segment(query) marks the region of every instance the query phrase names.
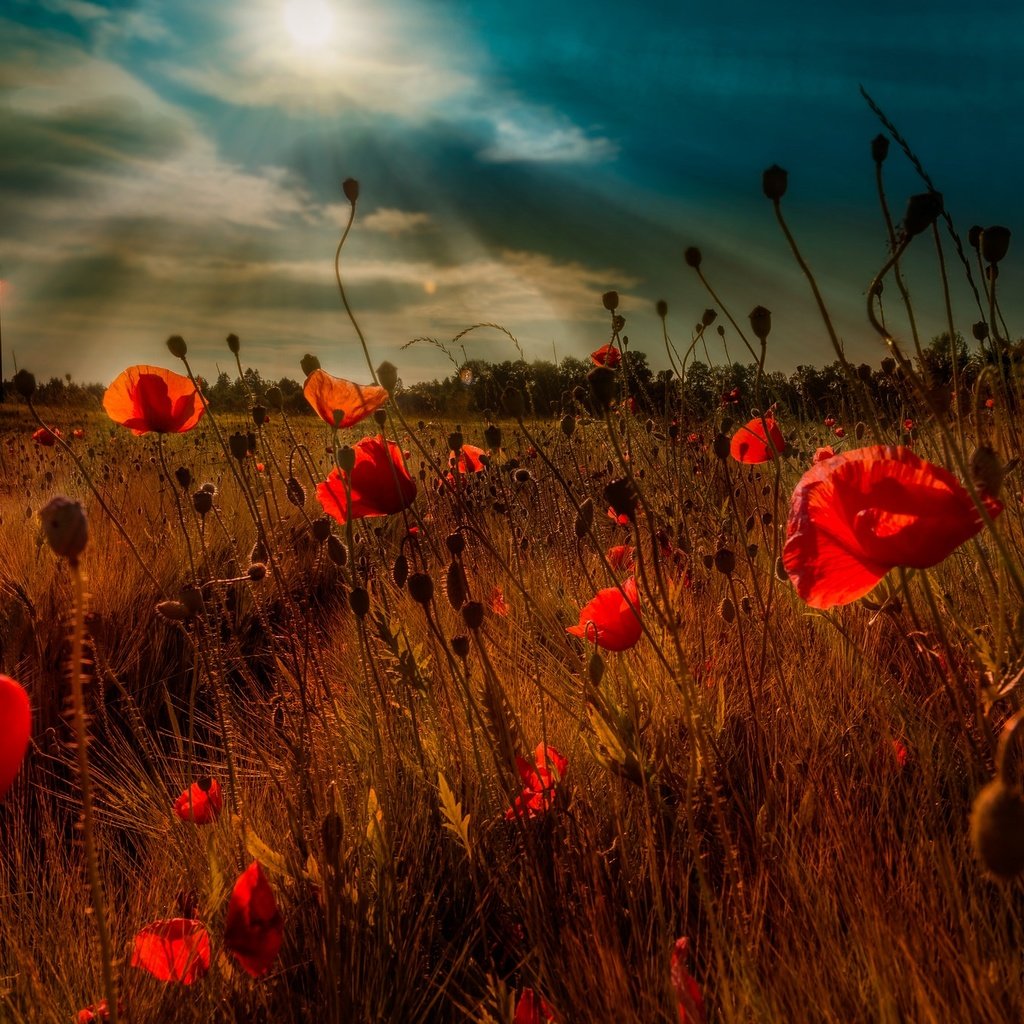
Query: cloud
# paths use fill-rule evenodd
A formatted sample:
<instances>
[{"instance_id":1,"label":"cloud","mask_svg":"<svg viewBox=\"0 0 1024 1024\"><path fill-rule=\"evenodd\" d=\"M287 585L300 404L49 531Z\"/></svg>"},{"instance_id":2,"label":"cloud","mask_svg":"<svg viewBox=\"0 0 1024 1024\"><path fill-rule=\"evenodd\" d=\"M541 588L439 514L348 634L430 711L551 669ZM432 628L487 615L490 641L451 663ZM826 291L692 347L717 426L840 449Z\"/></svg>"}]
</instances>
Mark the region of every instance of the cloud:
<instances>
[{"instance_id":1,"label":"cloud","mask_svg":"<svg viewBox=\"0 0 1024 1024\"><path fill-rule=\"evenodd\" d=\"M393 208L383 207L375 210L361 220L361 227L366 230L396 236L425 229L432 224L432 218L426 212L406 211Z\"/></svg>"},{"instance_id":2,"label":"cloud","mask_svg":"<svg viewBox=\"0 0 1024 1024\"><path fill-rule=\"evenodd\" d=\"M491 115L494 133L494 140L478 153L480 160L495 163L518 162L589 164L610 161L618 155L619 147L613 140L601 134L589 134L564 116L542 108L531 108L524 105L512 104L494 109Z\"/></svg>"}]
</instances>

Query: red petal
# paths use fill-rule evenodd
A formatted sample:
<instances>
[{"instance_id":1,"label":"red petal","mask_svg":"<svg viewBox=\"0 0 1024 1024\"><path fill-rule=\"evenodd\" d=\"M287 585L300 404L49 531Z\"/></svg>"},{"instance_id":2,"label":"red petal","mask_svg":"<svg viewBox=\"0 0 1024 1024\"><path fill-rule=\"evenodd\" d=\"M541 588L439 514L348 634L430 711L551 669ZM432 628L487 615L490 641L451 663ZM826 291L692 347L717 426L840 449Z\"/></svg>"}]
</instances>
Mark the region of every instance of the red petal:
<instances>
[{"instance_id":1,"label":"red petal","mask_svg":"<svg viewBox=\"0 0 1024 1024\"><path fill-rule=\"evenodd\" d=\"M773 418L768 416L763 418L757 417L738 429L731 439L730 446L730 453L733 459L745 464L760 464L771 460L773 456L772 446L776 453L781 453L785 446L785 440ZM765 429L767 423L767 434Z\"/></svg>"},{"instance_id":2,"label":"red petal","mask_svg":"<svg viewBox=\"0 0 1024 1024\"><path fill-rule=\"evenodd\" d=\"M173 981L188 985L203 977L209 969L211 962L211 950L208 931L198 919L176 918L154 922L138 932L134 939L131 960L131 965L145 970L160 980L168 982Z\"/></svg>"},{"instance_id":3,"label":"red petal","mask_svg":"<svg viewBox=\"0 0 1024 1024\"><path fill-rule=\"evenodd\" d=\"M233 889L226 916L224 941L225 947L236 959L244 970L255 977L264 975L276 960L283 942L283 920L277 907L276 898L258 862L254 861L238 879Z\"/></svg>"},{"instance_id":4,"label":"red petal","mask_svg":"<svg viewBox=\"0 0 1024 1024\"><path fill-rule=\"evenodd\" d=\"M5 795L17 775L25 755L31 735L31 711L28 695L20 684L8 676L0 674L0 800Z\"/></svg>"},{"instance_id":5,"label":"red petal","mask_svg":"<svg viewBox=\"0 0 1024 1024\"><path fill-rule=\"evenodd\" d=\"M607 650L620 651L633 647L642 636L642 627L639 615L639 601L635 579L631 577L622 584L622 591L617 587L603 589L581 610L578 624L567 628L568 633L578 636Z\"/></svg>"}]
</instances>

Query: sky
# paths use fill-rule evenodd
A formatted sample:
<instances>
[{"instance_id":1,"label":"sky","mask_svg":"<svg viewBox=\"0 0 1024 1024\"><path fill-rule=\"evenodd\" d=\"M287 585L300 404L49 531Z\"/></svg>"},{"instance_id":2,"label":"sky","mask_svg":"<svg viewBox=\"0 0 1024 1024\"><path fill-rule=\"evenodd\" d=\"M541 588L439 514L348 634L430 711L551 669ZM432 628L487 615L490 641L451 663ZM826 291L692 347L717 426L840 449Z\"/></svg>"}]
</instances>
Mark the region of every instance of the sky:
<instances>
[{"instance_id":1,"label":"sky","mask_svg":"<svg viewBox=\"0 0 1024 1024\"><path fill-rule=\"evenodd\" d=\"M863 84L907 139L942 193L958 230L998 223L1018 229L1024 209L1018 182L1024 155L1024 4L869 1L846 3L690 2L357 0L0 0L0 266L4 368L105 383L131 363L173 364L163 342L170 333L185 336L196 371L208 377L231 366L225 335L240 335L243 360L269 377L300 377L299 358L314 351L328 371L365 382L370 373L334 286L333 253L349 211L340 182L354 176L362 186L355 223L341 259L347 291L375 361L392 360L406 383L447 375L453 368L441 350L413 338L446 340L477 322L499 323L517 338L527 358L585 357L609 335L601 293L618 289L632 347L645 350L654 369L668 365L654 303L668 301L670 334L683 348L710 299L681 257L687 245L700 246L708 279L740 323L756 304L773 311L768 366L781 370L834 358L809 291L761 192L761 171L776 162L790 171L784 212L825 295L850 358L876 363L885 355L864 314L866 285L886 258L887 240L876 196L870 141L883 128L858 93ZM945 328L933 245L925 238L913 246L906 268L925 337ZM885 168L890 202L897 217L923 183L895 145ZM1012 334L1024 334L1021 261L1012 248L999 279ZM515 359L513 343L494 329L479 329L452 351L453 358ZM967 333L979 314L949 244L956 326ZM893 307L895 333L906 329Z\"/></svg>"}]
</instances>

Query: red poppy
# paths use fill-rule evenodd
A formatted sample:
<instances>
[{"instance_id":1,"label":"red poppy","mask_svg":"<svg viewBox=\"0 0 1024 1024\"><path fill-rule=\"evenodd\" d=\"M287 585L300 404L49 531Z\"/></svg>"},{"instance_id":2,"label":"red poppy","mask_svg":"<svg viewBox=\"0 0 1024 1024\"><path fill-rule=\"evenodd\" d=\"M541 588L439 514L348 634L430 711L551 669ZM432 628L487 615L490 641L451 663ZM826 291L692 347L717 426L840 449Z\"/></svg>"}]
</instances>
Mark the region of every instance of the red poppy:
<instances>
[{"instance_id":1,"label":"red poppy","mask_svg":"<svg viewBox=\"0 0 1024 1024\"><path fill-rule=\"evenodd\" d=\"M618 525L629 526L631 521L630 517L624 514L618 514L613 507L609 507L607 511L607 516L611 519Z\"/></svg>"},{"instance_id":2,"label":"red poppy","mask_svg":"<svg viewBox=\"0 0 1024 1024\"><path fill-rule=\"evenodd\" d=\"M825 427L830 428L834 426L836 421L833 416L827 416L824 421Z\"/></svg>"},{"instance_id":3,"label":"red poppy","mask_svg":"<svg viewBox=\"0 0 1024 1024\"><path fill-rule=\"evenodd\" d=\"M817 463L824 461L832 457L836 454L834 450L831 446L818 447L815 453L813 461Z\"/></svg>"},{"instance_id":4,"label":"red poppy","mask_svg":"<svg viewBox=\"0 0 1024 1024\"><path fill-rule=\"evenodd\" d=\"M836 437L841 439L845 437L845 429L842 425L835 428L834 433Z\"/></svg>"},{"instance_id":5,"label":"red poppy","mask_svg":"<svg viewBox=\"0 0 1024 1024\"><path fill-rule=\"evenodd\" d=\"M274 894L258 861L253 861L237 880L231 894L225 922L225 948L230 951L244 970L254 977L260 977L268 971L276 959L282 946L284 925Z\"/></svg>"},{"instance_id":6,"label":"red poppy","mask_svg":"<svg viewBox=\"0 0 1024 1024\"><path fill-rule=\"evenodd\" d=\"M79 1010L75 1018L76 1024L104 1024L112 1020L108 1000L104 999L97 1003ZM124 1004L118 1000L118 1014L123 1020L125 1013Z\"/></svg>"},{"instance_id":7,"label":"red poppy","mask_svg":"<svg viewBox=\"0 0 1024 1024\"><path fill-rule=\"evenodd\" d=\"M502 589L496 585L492 590L489 597L488 602L490 608L493 613L503 616L507 616L509 611Z\"/></svg>"},{"instance_id":8,"label":"red poppy","mask_svg":"<svg viewBox=\"0 0 1024 1024\"><path fill-rule=\"evenodd\" d=\"M634 555L634 548L630 545L617 545L609 548L606 553L606 557L611 567L615 570L621 570L632 566Z\"/></svg>"},{"instance_id":9,"label":"red poppy","mask_svg":"<svg viewBox=\"0 0 1024 1024\"><path fill-rule=\"evenodd\" d=\"M350 518L357 519L394 514L410 506L416 497L417 488L406 467L397 444L378 436L364 438L354 446L355 463L351 473L351 509L346 494L346 474L337 468L333 469L327 480L317 486L317 496L325 512L343 524Z\"/></svg>"},{"instance_id":10,"label":"red poppy","mask_svg":"<svg viewBox=\"0 0 1024 1024\"><path fill-rule=\"evenodd\" d=\"M785 446L785 440L773 417L769 414L764 417L756 417L737 430L730 441L730 453L733 459L744 464L760 464L772 460L773 452L781 453Z\"/></svg>"},{"instance_id":11,"label":"red poppy","mask_svg":"<svg viewBox=\"0 0 1024 1024\"><path fill-rule=\"evenodd\" d=\"M72 438L79 440L85 438L85 432L83 428L75 428L72 432Z\"/></svg>"},{"instance_id":12,"label":"red poppy","mask_svg":"<svg viewBox=\"0 0 1024 1024\"><path fill-rule=\"evenodd\" d=\"M220 783L213 779L203 778L194 783L176 799L173 812L183 821L203 825L212 823L218 819L223 807L223 803Z\"/></svg>"},{"instance_id":13,"label":"red poppy","mask_svg":"<svg viewBox=\"0 0 1024 1024\"><path fill-rule=\"evenodd\" d=\"M24 688L11 677L0 674L0 800L8 792L19 770L25 755L31 735L31 710L28 696Z\"/></svg>"},{"instance_id":14,"label":"red poppy","mask_svg":"<svg viewBox=\"0 0 1024 1024\"><path fill-rule=\"evenodd\" d=\"M568 766L568 760L555 748L541 742L535 750L534 765L522 757L516 756L516 766L524 785L521 795L516 798L514 805L506 811L506 820L513 820L517 815L531 819L541 815L553 806L557 784L564 779Z\"/></svg>"},{"instance_id":15,"label":"red poppy","mask_svg":"<svg viewBox=\"0 0 1024 1024\"><path fill-rule=\"evenodd\" d=\"M619 587L604 588L581 610L578 624L567 628L568 633L578 636L607 650L620 651L634 647L642 633L637 586L634 578L630 577Z\"/></svg>"},{"instance_id":16,"label":"red poppy","mask_svg":"<svg viewBox=\"0 0 1024 1024\"><path fill-rule=\"evenodd\" d=\"M936 565L982 529L983 521L967 491L947 469L923 461L908 447L873 446L842 453L817 464L805 473L792 495L783 563L801 598L813 607L823 609L850 602L868 593L890 569L897 566L922 569ZM988 496L984 500L989 516L996 517L1003 508L998 500Z\"/></svg>"},{"instance_id":17,"label":"red poppy","mask_svg":"<svg viewBox=\"0 0 1024 1024\"><path fill-rule=\"evenodd\" d=\"M57 439L63 436L59 429L55 428L52 431L45 427L39 427L32 435L33 441L40 446L51 447L55 446Z\"/></svg>"},{"instance_id":18,"label":"red poppy","mask_svg":"<svg viewBox=\"0 0 1024 1024\"><path fill-rule=\"evenodd\" d=\"M557 1024L557 1018L554 1010L546 1000L529 988L525 988L521 994L517 1003L513 1020L513 1024Z\"/></svg>"},{"instance_id":19,"label":"red poppy","mask_svg":"<svg viewBox=\"0 0 1024 1024\"><path fill-rule=\"evenodd\" d=\"M706 1024L706 1011L701 991L696 981L688 970L689 940L684 937L677 940L672 951L670 971L671 980L677 1001L679 1024Z\"/></svg>"},{"instance_id":20,"label":"red poppy","mask_svg":"<svg viewBox=\"0 0 1024 1024\"><path fill-rule=\"evenodd\" d=\"M145 970L161 981L174 982L189 985L203 977L209 970L211 963L211 946L208 932L203 922L188 918L175 918L152 922L135 935L130 964Z\"/></svg>"},{"instance_id":21,"label":"red poppy","mask_svg":"<svg viewBox=\"0 0 1024 1024\"><path fill-rule=\"evenodd\" d=\"M621 354L619 350L611 344L607 344L591 353L591 359L594 364L598 366L606 366L612 369L618 367L621 361Z\"/></svg>"},{"instance_id":22,"label":"red poppy","mask_svg":"<svg viewBox=\"0 0 1024 1024\"><path fill-rule=\"evenodd\" d=\"M458 470L461 474L478 473L484 471L486 467L481 457L489 456L489 452L474 445L464 444L460 450L457 462ZM456 453L452 451L449 457L449 465L455 465Z\"/></svg>"},{"instance_id":23,"label":"red poppy","mask_svg":"<svg viewBox=\"0 0 1024 1024\"><path fill-rule=\"evenodd\" d=\"M907 431L910 431L914 429L915 424L914 420L910 418L906 418L903 422L904 429Z\"/></svg>"},{"instance_id":24,"label":"red poppy","mask_svg":"<svg viewBox=\"0 0 1024 1024\"><path fill-rule=\"evenodd\" d=\"M990 398L992 397L986 399L984 404L986 409L993 409L996 405L994 398Z\"/></svg>"},{"instance_id":25,"label":"red poppy","mask_svg":"<svg viewBox=\"0 0 1024 1024\"><path fill-rule=\"evenodd\" d=\"M322 369L316 369L307 377L304 387L304 395L311 406L328 425L341 429L354 425L369 416L384 404L388 398L387 390L377 385L360 385L342 378L332 376Z\"/></svg>"},{"instance_id":26,"label":"red poppy","mask_svg":"<svg viewBox=\"0 0 1024 1024\"><path fill-rule=\"evenodd\" d=\"M104 394L103 405L111 420L130 429L134 435L142 435L148 432L167 433L184 433L194 428L205 412L201 397L195 386L188 377L162 368L145 365L128 367L117 377Z\"/></svg>"}]
</instances>

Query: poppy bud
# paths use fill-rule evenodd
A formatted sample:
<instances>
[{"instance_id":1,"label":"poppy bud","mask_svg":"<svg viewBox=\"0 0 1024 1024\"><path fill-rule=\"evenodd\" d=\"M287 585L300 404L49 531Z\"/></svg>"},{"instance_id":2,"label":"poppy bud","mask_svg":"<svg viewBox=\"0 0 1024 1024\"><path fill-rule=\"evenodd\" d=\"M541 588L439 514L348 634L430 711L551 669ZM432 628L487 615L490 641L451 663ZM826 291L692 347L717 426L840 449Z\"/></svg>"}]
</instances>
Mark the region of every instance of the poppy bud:
<instances>
[{"instance_id":1,"label":"poppy bud","mask_svg":"<svg viewBox=\"0 0 1024 1024\"><path fill-rule=\"evenodd\" d=\"M513 387L509 386L503 392L501 398L502 404L505 410L509 415L518 420L522 420L526 410L524 397L521 391Z\"/></svg>"},{"instance_id":2,"label":"poppy bud","mask_svg":"<svg viewBox=\"0 0 1024 1024\"><path fill-rule=\"evenodd\" d=\"M1010 239L1010 231L1004 226L993 226L982 230L980 241L980 249L983 259L993 264L1000 262L1006 255Z\"/></svg>"},{"instance_id":3,"label":"poppy bud","mask_svg":"<svg viewBox=\"0 0 1024 1024\"><path fill-rule=\"evenodd\" d=\"M576 422L574 417L570 415L565 415L560 422L560 428L566 437L571 437L575 431Z\"/></svg>"},{"instance_id":4,"label":"poppy bud","mask_svg":"<svg viewBox=\"0 0 1024 1024\"><path fill-rule=\"evenodd\" d=\"M304 506L306 498L306 493L301 483L293 476L288 478L286 485L286 496L289 502L295 506L300 508Z\"/></svg>"},{"instance_id":5,"label":"poppy bud","mask_svg":"<svg viewBox=\"0 0 1024 1024\"><path fill-rule=\"evenodd\" d=\"M369 611L370 607L370 597L366 589L358 587L352 590L349 596L349 603L352 610L360 619L365 618Z\"/></svg>"},{"instance_id":6,"label":"poppy bud","mask_svg":"<svg viewBox=\"0 0 1024 1024\"><path fill-rule=\"evenodd\" d=\"M347 564L348 556L348 550L344 543L336 535L332 534L327 539L327 551L328 557L333 564L338 567L343 567Z\"/></svg>"},{"instance_id":7,"label":"poppy bud","mask_svg":"<svg viewBox=\"0 0 1024 1024\"><path fill-rule=\"evenodd\" d=\"M628 476L611 481L604 490L603 497L607 500L617 516L626 515L631 521L635 520L635 514L639 497L635 484Z\"/></svg>"},{"instance_id":8,"label":"poppy bud","mask_svg":"<svg viewBox=\"0 0 1024 1024\"><path fill-rule=\"evenodd\" d=\"M717 317L717 312L714 308L709 308L704 311L701 320L701 325L705 328L711 326Z\"/></svg>"},{"instance_id":9,"label":"poppy bud","mask_svg":"<svg viewBox=\"0 0 1024 1024\"><path fill-rule=\"evenodd\" d=\"M884 162L888 154L890 143L889 138L882 134L878 134L872 141L871 146L871 153L873 161L877 164Z\"/></svg>"},{"instance_id":10,"label":"poppy bud","mask_svg":"<svg viewBox=\"0 0 1024 1024\"><path fill-rule=\"evenodd\" d=\"M175 600L165 600L157 603L156 610L162 617L170 621L185 621L189 618L191 614L189 610L183 602Z\"/></svg>"},{"instance_id":11,"label":"poppy bud","mask_svg":"<svg viewBox=\"0 0 1024 1024\"><path fill-rule=\"evenodd\" d=\"M974 801L971 816L971 833L974 849L985 868L998 879L1008 882L1024 871L1024 803L1019 792L1006 786L1001 780L996 779L983 788Z\"/></svg>"},{"instance_id":12,"label":"poppy bud","mask_svg":"<svg viewBox=\"0 0 1024 1024\"><path fill-rule=\"evenodd\" d=\"M355 451L351 446L345 445L340 448L336 454L336 463L339 469L346 473L350 473L354 468L356 457Z\"/></svg>"},{"instance_id":13,"label":"poppy bud","mask_svg":"<svg viewBox=\"0 0 1024 1024\"><path fill-rule=\"evenodd\" d=\"M446 547L452 555L458 557L465 551L465 539L462 534L456 532L449 535L446 539Z\"/></svg>"},{"instance_id":14,"label":"poppy bud","mask_svg":"<svg viewBox=\"0 0 1024 1024\"><path fill-rule=\"evenodd\" d=\"M604 660L596 649L589 660L588 667L588 679L594 687L598 686L603 678L605 667Z\"/></svg>"},{"instance_id":15,"label":"poppy bud","mask_svg":"<svg viewBox=\"0 0 1024 1024\"><path fill-rule=\"evenodd\" d=\"M425 573L417 572L409 576L408 583L409 592L415 601L425 606L429 604L433 596L434 586L431 577Z\"/></svg>"},{"instance_id":16,"label":"poppy bud","mask_svg":"<svg viewBox=\"0 0 1024 1024\"><path fill-rule=\"evenodd\" d=\"M173 335L168 338L166 344L171 354L177 358L184 359L187 353L187 347L186 343L182 337L178 335Z\"/></svg>"},{"instance_id":17,"label":"poppy bud","mask_svg":"<svg viewBox=\"0 0 1024 1024\"><path fill-rule=\"evenodd\" d=\"M266 422L267 414L267 410L264 406L256 405L251 408L251 415L254 423L257 427L261 427Z\"/></svg>"},{"instance_id":18,"label":"poppy bud","mask_svg":"<svg viewBox=\"0 0 1024 1024\"><path fill-rule=\"evenodd\" d=\"M230 333L226 338L227 346L232 354L238 355L240 351L240 340L237 334Z\"/></svg>"},{"instance_id":19,"label":"poppy bud","mask_svg":"<svg viewBox=\"0 0 1024 1024\"><path fill-rule=\"evenodd\" d=\"M470 601L463 606L462 610L463 620L468 628L474 631L478 630L482 626L484 615L484 607L482 603L478 601Z\"/></svg>"},{"instance_id":20,"label":"poppy bud","mask_svg":"<svg viewBox=\"0 0 1024 1024\"><path fill-rule=\"evenodd\" d=\"M29 399L34 395L36 387L36 381L34 375L28 371L24 370L20 370L14 375L13 382L15 390L22 398Z\"/></svg>"},{"instance_id":21,"label":"poppy bud","mask_svg":"<svg viewBox=\"0 0 1024 1024\"><path fill-rule=\"evenodd\" d=\"M67 558L74 564L86 546L88 535L86 516L80 503L59 496L54 498L40 511L40 519L46 540L57 555Z\"/></svg>"},{"instance_id":22,"label":"poppy bud","mask_svg":"<svg viewBox=\"0 0 1024 1024\"><path fill-rule=\"evenodd\" d=\"M982 341L986 339L989 335L989 329L987 323L984 321L978 321L972 325L972 333L975 340Z\"/></svg>"},{"instance_id":23,"label":"poppy bud","mask_svg":"<svg viewBox=\"0 0 1024 1024\"><path fill-rule=\"evenodd\" d=\"M721 573L725 575L731 575L735 569L735 554L730 550L723 548L717 551L714 557L715 568Z\"/></svg>"},{"instance_id":24,"label":"poppy bud","mask_svg":"<svg viewBox=\"0 0 1024 1024\"><path fill-rule=\"evenodd\" d=\"M712 448L715 456L721 460L727 459L730 454L730 438L723 433L718 433L713 440Z\"/></svg>"},{"instance_id":25,"label":"poppy bud","mask_svg":"<svg viewBox=\"0 0 1024 1024\"><path fill-rule=\"evenodd\" d=\"M409 565L407 556L403 554L399 554L396 558L393 566L392 575L394 582L399 589L404 587L409 575Z\"/></svg>"},{"instance_id":26,"label":"poppy bud","mask_svg":"<svg viewBox=\"0 0 1024 1024\"><path fill-rule=\"evenodd\" d=\"M192 476L190 470L186 467L182 466L177 468L174 472L175 478L182 490L187 490L191 484L192 480Z\"/></svg>"},{"instance_id":27,"label":"poppy bud","mask_svg":"<svg viewBox=\"0 0 1024 1024\"><path fill-rule=\"evenodd\" d=\"M997 498L1002 488L1005 469L998 456L991 446L987 444L982 444L977 447L972 456L970 465L971 477L982 496L987 497Z\"/></svg>"},{"instance_id":28,"label":"poppy bud","mask_svg":"<svg viewBox=\"0 0 1024 1024\"><path fill-rule=\"evenodd\" d=\"M668 307L666 300L659 300L656 304L656 313L660 319L664 319L667 317Z\"/></svg>"},{"instance_id":29,"label":"poppy bud","mask_svg":"<svg viewBox=\"0 0 1024 1024\"><path fill-rule=\"evenodd\" d=\"M687 265L695 269L700 267L702 260L702 255L700 249L694 246L686 248L684 255L684 260Z\"/></svg>"},{"instance_id":30,"label":"poppy bud","mask_svg":"<svg viewBox=\"0 0 1024 1024\"><path fill-rule=\"evenodd\" d=\"M592 525L594 516L594 504L592 499L588 497L581 504L575 522L575 533L578 538L584 537L589 531Z\"/></svg>"},{"instance_id":31,"label":"poppy bud","mask_svg":"<svg viewBox=\"0 0 1024 1024\"><path fill-rule=\"evenodd\" d=\"M598 409L607 410L615 400L617 389L616 372L607 366L595 366L586 375L592 397Z\"/></svg>"},{"instance_id":32,"label":"poppy bud","mask_svg":"<svg viewBox=\"0 0 1024 1024\"><path fill-rule=\"evenodd\" d=\"M786 194L788 183L788 172L776 164L763 171L762 182L763 192L767 198L773 201L778 201Z\"/></svg>"},{"instance_id":33,"label":"poppy bud","mask_svg":"<svg viewBox=\"0 0 1024 1024\"><path fill-rule=\"evenodd\" d=\"M390 361L384 361L377 367L376 374L380 385L386 389L389 394L393 393L397 386L398 382L398 370Z\"/></svg>"},{"instance_id":34,"label":"poppy bud","mask_svg":"<svg viewBox=\"0 0 1024 1024\"><path fill-rule=\"evenodd\" d=\"M326 516L322 516L311 524L311 531L316 541L323 543L331 534L330 519Z\"/></svg>"},{"instance_id":35,"label":"poppy bud","mask_svg":"<svg viewBox=\"0 0 1024 1024\"><path fill-rule=\"evenodd\" d=\"M502 432L500 427L492 423L488 425L484 432L484 436L485 442L489 448L496 450L501 448L502 438Z\"/></svg>"},{"instance_id":36,"label":"poppy bud","mask_svg":"<svg viewBox=\"0 0 1024 1024\"><path fill-rule=\"evenodd\" d=\"M248 566L247 572L249 580L255 582L259 582L265 578L268 570L267 565L263 562L254 562Z\"/></svg>"},{"instance_id":37,"label":"poppy bud","mask_svg":"<svg viewBox=\"0 0 1024 1024\"><path fill-rule=\"evenodd\" d=\"M752 330L755 335L760 341L764 342L771 330L771 314L769 310L764 307L759 305L754 308L749 315Z\"/></svg>"},{"instance_id":38,"label":"poppy bud","mask_svg":"<svg viewBox=\"0 0 1024 1024\"><path fill-rule=\"evenodd\" d=\"M306 353L300 361L300 367L306 377L322 367L318 358L310 353Z\"/></svg>"},{"instance_id":39,"label":"poppy bud","mask_svg":"<svg viewBox=\"0 0 1024 1024\"><path fill-rule=\"evenodd\" d=\"M983 230L980 225L972 225L968 232L968 241L970 246L975 250L979 250L982 232Z\"/></svg>"},{"instance_id":40,"label":"poppy bud","mask_svg":"<svg viewBox=\"0 0 1024 1024\"><path fill-rule=\"evenodd\" d=\"M914 195L909 198L902 225L903 232L908 237L916 236L929 228L943 211L944 207L942 194L934 191Z\"/></svg>"},{"instance_id":41,"label":"poppy bud","mask_svg":"<svg viewBox=\"0 0 1024 1024\"><path fill-rule=\"evenodd\" d=\"M466 602L468 595L468 589L465 571L461 563L457 559L453 559L449 565L446 577L446 595L453 609L458 610Z\"/></svg>"},{"instance_id":42,"label":"poppy bud","mask_svg":"<svg viewBox=\"0 0 1024 1024\"><path fill-rule=\"evenodd\" d=\"M359 183L356 179L349 177L342 182L342 189L345 196L353 207L359 198Z\"/></svg>"},{"instance_id":43,"label":"poppy bud","mask_svg":"<svg viewBox=\"0 0 1024 1024\"><path fill-rule=\"evenodd\" d=\"M451 643L453 651L460 659L465 660L468 656L470 646L468 636L464 634L458 634L452 638Z\"/></svg>"},{"instance_id":44,"label":"poppy bud","mask_svg":"<svg viewBox=\"0 0 1024 1024\"><path fill-rule=\"evenodd\" d=\"M205 489L201 489L193 494L192 500L194 509L199 515L204 516L212 510L213 506L213 494Z\"/></svg>"},{"instance_id":45,"label":"poppy bud","mask_svg":"<svg viewBox=\"0 0 1024 1024\"><path fill-rule=\"evenodd\" d=\"M736 614L735 606L729 597L723 599L719 606L719 616L727 623L731 623L735 620Z\"/></svg>"},{"instance_id":46,"label":"poppy bud","mask_svg":"<svg viewBox=\"0 0 1024 1024\"><path fill-rule=\"evenodd\" d=\"M612 290L602 294L602 302L605 309L613 313L617 309L619 302L619 296L617 291Z\"/></svg>"},{"instance_id":47,"label":"poppy bud","mask_svg":"<svg viewBox=\"0 0 1024 1024\"><path fill-rule=\"evenodd\" d=\"M229 449L232 455L237 461L242 462L246 459L249 449L247 436L239 432L235 432L229 438Z\"/></svg>"}]
</instances>

